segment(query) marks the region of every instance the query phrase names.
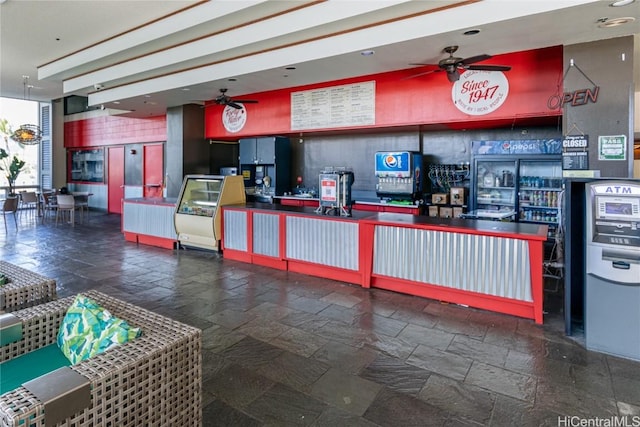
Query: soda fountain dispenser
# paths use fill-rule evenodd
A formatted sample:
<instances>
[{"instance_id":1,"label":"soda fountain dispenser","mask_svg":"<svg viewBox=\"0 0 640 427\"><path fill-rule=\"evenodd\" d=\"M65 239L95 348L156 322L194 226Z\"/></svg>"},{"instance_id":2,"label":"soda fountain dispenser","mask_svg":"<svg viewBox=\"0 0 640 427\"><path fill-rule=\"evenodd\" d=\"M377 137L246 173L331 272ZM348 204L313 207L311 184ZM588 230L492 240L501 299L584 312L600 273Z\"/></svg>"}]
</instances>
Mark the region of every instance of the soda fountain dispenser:
<instances>
[{"instance_id":1,"label":"soda fountain dispenser","mask_svg":"<svg viewBox=\"0 0 640 427\"><path fill-rule=\"evenodd\" d=\"M409 201L414 202L422 198L423 183L422 166L422 154L414 152L403 151L401 152L375 152L375 161L376 194L380 199L390 201Z\"/></svg>"}]
</instances>

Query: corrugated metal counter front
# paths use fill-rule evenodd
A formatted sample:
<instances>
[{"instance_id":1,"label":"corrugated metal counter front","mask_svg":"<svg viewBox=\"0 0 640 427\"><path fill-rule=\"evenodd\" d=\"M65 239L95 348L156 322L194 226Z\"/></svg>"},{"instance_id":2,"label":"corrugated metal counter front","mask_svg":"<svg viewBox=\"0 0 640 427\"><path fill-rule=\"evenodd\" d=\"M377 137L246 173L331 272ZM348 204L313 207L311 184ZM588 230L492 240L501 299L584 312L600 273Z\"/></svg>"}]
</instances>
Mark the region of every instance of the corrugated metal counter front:
<instances>
[{"instance_id":1,"label":"corrugated metal counter front","mask_svg":"<svg viewBox=\"0 0 640 427\"><path fill-rule=\"evenodd\" d=\"M132 198L123 200L122 219L122 231L127 241L166 248L173 249L177 241L177 237L174 224L174 215L176 207L177 199L173 198Z\"/></svg>"},{"instance_id":2,"label":"corrugated metal counter front","mask_svg":"<svg viewBox=\"0 0 640 427\"><path fill-rule=\"evenodd\" d=\"M535 319L542 324L542 274L543 244L547 235L547 227L542 225L473 220L434 218L404 214L363 212L353 211L353 217L326 216L317 214L310 208L275 205L248 204L241 206L225 206L223 212L223 255L227 258L358 284L364 287L376 287Z\"/></svg>"},{"instance_id":3,"label":"corrugated metal counter front","mask_svg":"<svg viewBox=\"0 0 640 427\"><path fill-rule=\"evenodd\" d=\"M346 217L316 214L314 208L255 203L238 206L224 206L223 211L223 257L242 261L361 285L362 279L359 244L359 220L371 215L366 212L353 212L353 217Z\"/></svg>"},{"instance_id":4,"label":"corrugated metal counter front","mask_svg":"<svg viewBox=\"0 0 640 427\"><path fill-rule=\"evenodd\" d=\"M363 255L364 273L363 286L381 288L535 319L537 323L542 323L543 284L542 279L543 244L547 237L547 226L543 225L476 220L449 219L381 213L374 218L363 219L360 230L364 237L363 248L369 248Z\"/></svg>"}]
</instances>

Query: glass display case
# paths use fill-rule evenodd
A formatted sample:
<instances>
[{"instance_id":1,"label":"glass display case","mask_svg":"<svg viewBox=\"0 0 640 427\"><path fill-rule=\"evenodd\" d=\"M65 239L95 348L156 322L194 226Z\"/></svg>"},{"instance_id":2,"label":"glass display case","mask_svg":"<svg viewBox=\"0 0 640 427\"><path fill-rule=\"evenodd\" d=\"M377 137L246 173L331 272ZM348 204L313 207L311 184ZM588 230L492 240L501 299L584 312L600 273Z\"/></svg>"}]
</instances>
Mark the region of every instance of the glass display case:
<instances>
[{"instance_id":1,"label":"glass display case","mask_svg":"<svg viewBox=\"0 0 640 427\"><path fill-rule=\"evenodd\" d=\"M221 215L219 208L224 205L245 203L245 190L242 176L187 175L184 179L178 199L174 221L179 243L184 246L191 246L204 249L218 250L221 236Z\"/></svg>"}]
</instances>

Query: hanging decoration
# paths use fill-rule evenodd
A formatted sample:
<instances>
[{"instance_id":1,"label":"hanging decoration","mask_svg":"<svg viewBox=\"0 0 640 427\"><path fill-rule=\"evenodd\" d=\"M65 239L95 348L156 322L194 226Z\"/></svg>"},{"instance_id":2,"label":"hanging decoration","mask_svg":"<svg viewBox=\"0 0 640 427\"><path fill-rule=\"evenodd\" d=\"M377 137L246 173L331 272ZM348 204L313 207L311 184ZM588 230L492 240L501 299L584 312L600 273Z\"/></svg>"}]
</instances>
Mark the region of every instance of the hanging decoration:
<instances>
[{"instance_id":1,"label":"hanging decoration","mask_svg":"<svg viewBox=\"0 0 640 427\"><path fill-rule=\"evenodd\" d=\"M16 142L23 145L35 145L40 143L42 139L42 132L39 126L32 124L23 124L9 136L11 139ZM29 83L29 76L23 75L23 82L24 100L30 100L30 90L32 86Z\"/></svg>"},{"instance_id":2,"label":"hanging decoration","mask_svg":"<svg viewBox=\"0 0 640 427\"><path fill-rule=\"evenodd\" d=\"M577 69L580 73L584 77L593 85L593 89L589 88L580 89L570 92L565 92L561 95L559 94L560 86L560 82L558 85L558 93L551 96L547 102L547 107L552 110L563 108L566 106L574 107L588 104L589 103L597 103L600 87L593 82L578 66L573 59L570 59L570 63L562 78L562 82L563 84L569 71L573 68Z\"/></svg>"}]
</instances>

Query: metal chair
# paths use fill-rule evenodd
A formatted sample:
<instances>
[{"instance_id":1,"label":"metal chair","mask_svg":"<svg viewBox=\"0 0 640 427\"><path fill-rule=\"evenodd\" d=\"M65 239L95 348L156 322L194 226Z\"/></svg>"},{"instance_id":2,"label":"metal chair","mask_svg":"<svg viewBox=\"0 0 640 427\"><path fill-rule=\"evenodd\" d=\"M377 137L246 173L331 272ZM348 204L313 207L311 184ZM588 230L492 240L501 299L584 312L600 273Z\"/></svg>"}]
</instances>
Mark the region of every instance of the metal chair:
<instances>
[{"instance_id":1,"label":"metal chair","mask_svg":"<svg viewBox=\"0 0 640 427\"><path fill-rule=\"evenodd\" d=\"M78 209L81 217L81 222L84 217L84 212L86 211L87 222L89 219L89 205L88 201L89 197L89 192L72 192L75 200L75 205Z\"/></svg>"},{"instance_id":2,"label":"metal chair","mask_svg":"<svg viewBox=\"0 0 640 427\"><path fill-rule=\"evenodd\" d=\"M44 224L47 216L53 214L57 211L57 201L56 196L54 192L44 192L41 194L42 200L41 204L42 208L42 215L41 222Z\"/></svg>"},{"instance_id":3,"label":"metal chair","mask_svg":"<svg viewBox=\"0 0 640 427\"><path fill-rule=\"evenodd\" d=\"M23 210L28 210L29 214L33 214L37 211L38 199L36 192L25 192L20 192L20 208Z\"/></svg>"},{"instance_id":4,"label":"metal chair","mask_svg":"<svg viewBox=\"0 0 640 427\"><path fill-rule=\"evenodd\" d=\"M14 217L14 221L17 229L17 221L18 201L18 197L7 197L3 203L3 207L2 211L5 227L5 231L7 231L7 227L6 216L7 213L12 213Z\"/></svg>"},{"instance_id":5,"label":"metal chair","mask_svg":"<svg viewBox=\"0 0 640 427\"><path fill-rule=\"evenodd\" d=\"M57 227L59 217L62 212L63 220L67 213L69 214L69 220L72 226L75 226L75 212L76 208L74 196L69 194L58 194L56 197L57 201L56 218L56 225Z\"/></svg>"}]
</instances>

